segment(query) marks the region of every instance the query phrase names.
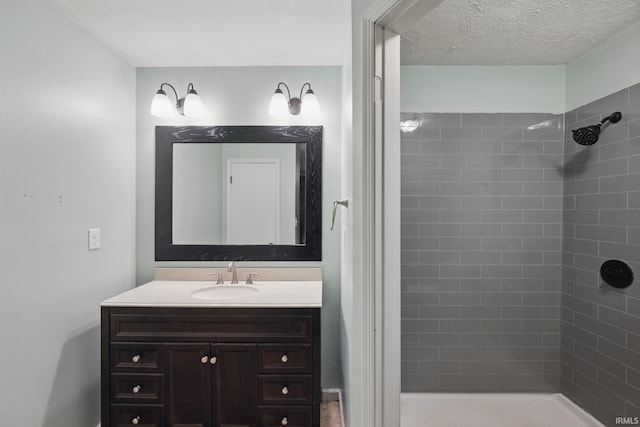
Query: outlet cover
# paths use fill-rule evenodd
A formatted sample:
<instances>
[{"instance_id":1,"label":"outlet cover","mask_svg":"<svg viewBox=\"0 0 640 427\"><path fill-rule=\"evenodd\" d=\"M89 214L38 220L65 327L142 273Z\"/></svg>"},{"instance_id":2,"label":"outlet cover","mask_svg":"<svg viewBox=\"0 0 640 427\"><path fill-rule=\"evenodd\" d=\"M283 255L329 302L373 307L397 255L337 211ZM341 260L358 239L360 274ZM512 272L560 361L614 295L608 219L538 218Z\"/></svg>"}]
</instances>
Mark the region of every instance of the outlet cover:
<instances>
[{"instance_id":1,"label":"outlet cover","mask_svg":"<svg viewBox=\"0 0 640 427\"><path fill-rule=\"evenodd\" d=\"M100 249L101 243L101 236L100 231L102 231L98 228L92 228L88 230L88 249L91 250L96 250Z\"/></svg>"}]
</instances>

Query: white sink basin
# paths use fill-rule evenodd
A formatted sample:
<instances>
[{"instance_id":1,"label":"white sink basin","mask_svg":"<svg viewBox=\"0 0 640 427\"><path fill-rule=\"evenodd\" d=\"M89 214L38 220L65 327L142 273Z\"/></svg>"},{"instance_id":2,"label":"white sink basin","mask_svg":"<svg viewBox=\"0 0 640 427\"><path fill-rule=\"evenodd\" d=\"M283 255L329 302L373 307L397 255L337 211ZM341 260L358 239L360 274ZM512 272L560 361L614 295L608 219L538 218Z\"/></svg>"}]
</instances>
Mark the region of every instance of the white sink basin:
<instances>
[{"instance_id":1,"label":"white sink basin","mask_svg":"<svg viewBox=\"0 0 640 427\"><path fill-rule=\"evenodd\" d=\"M206 300L217 300L234 299L244 297L255 296L259 289L254 286L238 284L239 285L212 285L193 291L191 294L194 298Z\"/></svg>"}]
</instances>

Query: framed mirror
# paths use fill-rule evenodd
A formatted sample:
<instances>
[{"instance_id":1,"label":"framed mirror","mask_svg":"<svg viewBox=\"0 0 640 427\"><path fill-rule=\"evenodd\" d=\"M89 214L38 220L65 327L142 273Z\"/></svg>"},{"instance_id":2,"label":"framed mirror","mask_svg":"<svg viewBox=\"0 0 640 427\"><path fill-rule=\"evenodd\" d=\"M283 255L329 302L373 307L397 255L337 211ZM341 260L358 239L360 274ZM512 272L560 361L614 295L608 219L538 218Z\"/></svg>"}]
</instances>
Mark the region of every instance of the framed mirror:
<instances>
[{"instance_id":1,"label":"framed mirror","mask_svg":"<svg viewBox=\"0 0 640 427\"><path fill-rule=\"evenodd\" d=\"M156 131L155 225L155 261L213 261L218 260L253 261L317 261L322 259L322 214L322 126L157 126Z\"/></svg>"}]
</instances>

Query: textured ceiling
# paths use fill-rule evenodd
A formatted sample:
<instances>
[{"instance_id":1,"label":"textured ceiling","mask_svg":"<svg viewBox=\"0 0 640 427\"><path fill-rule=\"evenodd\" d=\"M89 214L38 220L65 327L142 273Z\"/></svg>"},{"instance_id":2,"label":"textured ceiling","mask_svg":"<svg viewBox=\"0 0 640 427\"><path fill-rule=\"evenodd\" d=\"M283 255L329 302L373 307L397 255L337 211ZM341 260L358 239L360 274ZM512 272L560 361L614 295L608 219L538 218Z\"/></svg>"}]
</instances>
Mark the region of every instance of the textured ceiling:
<instances>
[{"instance_id":1,"label":"textured ceiling","mask_svg":"<svg viewBox=\"0 0 640 427\"><path fill-rule=\"evenodd\" d=\"M344 0L109 0L46 0L59 6L63 12L135 66L237 66L260 65L341 65L348 3Z\"/></svg>"},{"instance_id":2,"label":"textured ceiling","mask_svg":"<svg viewBox=\"0 0 640 427\"><path fill-rule=\"evenodd\" d=\"M511 65L564 64L607 39L640 19L640 0L445 0L410 30L403 34L401 45L401 64L406 65Z\"/></svg>"}]
</instances>

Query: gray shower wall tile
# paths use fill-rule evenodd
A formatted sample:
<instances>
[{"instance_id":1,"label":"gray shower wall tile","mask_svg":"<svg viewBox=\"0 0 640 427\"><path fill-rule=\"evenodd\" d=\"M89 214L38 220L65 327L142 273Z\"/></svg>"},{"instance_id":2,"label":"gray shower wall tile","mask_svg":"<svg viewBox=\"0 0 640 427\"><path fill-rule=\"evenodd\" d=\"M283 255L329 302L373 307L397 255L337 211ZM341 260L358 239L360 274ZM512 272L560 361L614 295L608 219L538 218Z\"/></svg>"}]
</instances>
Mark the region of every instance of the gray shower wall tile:
<instances>
[{"instance_id":1,"label":"gray shower wall tile","mask_svg":"<svg viewBox=\"0 0 640 427\"><path fill-rule=\"evenodd\" d=\"M634 173L632 174L622 175L611 177L604 178L600 179L600 191L603 193L625 191L637 191L640 187L640 173Z\"/></svg>"},{"instance_id":2,"label":"gray shower wall tile","mask_svg":"<svg viewBox=\"0 0 640 427\"><path fill-rule=\"evenodd\" d=\"M506 181L525 182L540 182L544 181L544 170L537 168L518 168L516 169L508 168L503 169L502 180L506 182Z\"/></svg>"},{"instance_id":3,"label":"gray shower wall tile","mask_svg":"<svg viewBox=\"0 0 640 427\"><path fill-rule=\"evenodd\" d=\"M482 196L460 196L460 208L465 209L500 209L502 206L502 196L497 196L486 195Z\"/></svg>"},{"instance_id":4,"label":"gray shower wall tile","mask_svg":"<svg viewBox=\"0 0 640 427\"><path fill-rule=\"evenodd\" d=\"M401 162L403 166L403 170L419 171L423 168L439 167L440 163L440 159L436 156L432 156L423 154L417 154L418 145L416 147L416 151L417 152L401 156Z\"/></svg>"},{"instance_id":5,"label":"gray shower wall tile","mask_svg":"<svg viewBox=\"0 0 640 427\"><path fill-rule=\"evenodd\" d=\"M438 222L440 216L438 210L432 209L401 209L401 218L402 224L414 224L431 223Z\"/></svg>"},{"instance_id":6,"label":"gray shower wall tile","mask_svg":"<svg viewBox=\"0 0 640 427\"><path fill-rule=\"evenodd\" d=\"M459 236L463 235L461 229L467 224L460 224L452 223L446 224L434 222L435 223L421 224L419 226L418 232L413 235L426 236L451 237Z\"/></svg>"},{"instance_id":7,"label":"gray shower wall tile","mask_svg":"<svg viewBox=\"0 0 640 427\"><path fill-rule=\"evenodd\" d=\"M461 126L493 126L502 127L502 115L498 114L484 113L471 113L467 114L461 114Z\"/></svg>"},{"instance_id":8,"label":"gray shower wall tile","mask_svg":"<svg viewBox=\"0 0 640 427\"><path fill-rule=\"evenodd\" d=\"M455 141L468 141L472 140L474 141L482 139L482 127L442 127L440 131L442 141L452 140Z\"/></svg>"},{"instance_id":9,"label":"gray shower wall tile","mask_svg":"<svg viewBox=\"0 0 640 427\"><path fill-rule=\"evenodd\" d=\"M469 154L464 154L452 155L444 154L439 156L439 162L441 167L446 168L482 168L482 157L477 155ZM438 160L438 157L431 157L437 160ZM463 152L468 152L468 150L464 149Z\"/></svg>"},{"instance_id":10,"label":"gray shower wall tile","mask_svg":"<svg viewBox=\"0 0 640 427\"><path fill-rule=\"evenodd\" d=\"M500 264L502 255L501 252L495 251L461 251L461 264L467 264L472 265L477 264L481 265L486 264Z\"/></svg>"},{"instance_id":11,"label":"gray shower wall tile","mask_svg":"<svg viewBox=\"0 0 640 427\"><path fill-rule=\"evenodd\" d=\"M545 197L555 197L553 196L501 196L502 200L502 209L541 209L544 207Z\"/></svg>"},{"instance_id":12,"label":"gray shower wall tile","mask_svg":"<svg viewBox=\"0 0 640 427\"><path fill-rule=\"evenodd\" d=\"M601 209L599 212L601 225L615 225L623 227L640 227L640 209Z\"/></svg>"},{"instance_id":13,"label":"gray shower wall tile","mask_svg":"<svg viewBox=\"0 0 640 427\"><path fill-rule=\"evenodd\" d=\"M575 237L579 239L626 243L627 237L627 232L625 227L619 227L596 225L577 225L575 231Z\"/></svg>"},{"instance_id":14,"label":"gray shower wall tile","mask_svg":"<svg viewBox=\"0 0 640 427\"><path fill-rule=\"evenodd\" d=\"M524 130L520 127L486 127L482 129L482 140L487 141L502 141L506 140L511 141L522 141L524 138Z\"/></svg>"},{"instance_id":15,"label":"gray shower wall tile","mask_svg":"<svg viewBox=\"0 0 640 427\"><path fill-rule=\"evenodd\" d=\"M454 126L461 126L461 113L421 113L417 115L418 119L422 121L422 125L425 127ZM405 120L411 117L405 117L406 113L402 113L402 120Z\"/></svg>"},{"instance_id":16,"label":"gray shower wall tile","mask_svg":"<svg viewBox=\"0 0 640 427\"><path fill-rule=\"evenodd\" d=\"M484 250L493 250L506 251L523 250L523 239L518 237L483 237L481 241L481 248ZM489 227L491 224L482 224ZM502 227L498 224L497 226Z\"/></svg>"},{"instance_id":17,"label":"gray shower wall tile","mask_svg":"<svg viewBox=\"0 0 640 427\"><path fill-rule=\"evenodd\" d=\"M636 155L628 158L628 166L627 168L630 173L636 173L640 172L640 155Z\"/></svg>"},{"instance_id":18,"label":"gray shower wall tile","mask_svg":"<svg viewBox=\"0 0 640 427\"><path fill-rule=\"evenodd\" d=\"M503 210L489 209L487 210L482 210L481 215L481 221L484 223L498 223L502 224L507 223L512 223L535 222L533 221L523 221L523 210Z\"/></svg>"},{"instance_id":19,"label":"gray shower wall tile","mask_svg":"<svg viewBox=\"0 0 640 427\"><path fill-rule=\"evenodd\" d=\"M607 160L590 164L588 168L583 168L583 170L575 175L577 179L584 179L606 177L623 175L628 172L627 165L627 158L623 158L619 159Z\"/></svg>"},{"instance_id":20,"label":"gray shower wall tile","mask_svg":"<svg viewBox=\"0 0 640 427\"><path fill-rule=\"evenodd\" d=\"M403 390L432 391L481 390L482 382L475 379L482 373L492 374L491 391L525 390L530 391L549 390L549 381L542 368L547 363L551 372L558 372L559 333L548 322L559 322L559 294L546 288L560 288L559 257L561 253L562 197L562 116L541 114L462 114L457 116L421 115L422 127L437 128L402 136L402 170L409 169L405 180L418 178L426 182L402 182L402 195L408 203L402 206L402 220L408 226L419 225L419 234L402 236L402 249L412 254L402 271L402 304L408 308L406 320L415 320L415 308L419 308L420 318L438 322L437 330L422 331L418 344L413 333L402 345L413 350L407 357L419 361L415 346L438 350L438 358L428 351L420 361L426 375L437 375L437 385L431 378L421 385L414 381L412 388L403 381ZM499 361L521 360L524 347L533 349L526 363L500 365ZM540 322L527 324L528 331L523 331L522 319ZM523 273L526 267L536 267L529 278ZM410 323L412 329L419 327L421 323ZM448 363L440 365L430 362L437 360ZM436 221L431 211L440 213ZM532 138L523 140L526 132ZM415 252L420 254L417 264ZM521 378L509 381L515 375Z\"/></svg>"},{"instance_id":21,"label":"gray shower wall tile","mask_svg":"<svg viewBox=\"0 0 640 427\"><path fill-rule=\"evenodd\" d=\"M628 195L628 207L631 208L640 208L640 191L634 191L627 193Z\"/></svg>"},{"instance_id":22,"label":"gray shower wall tile","mask_svg":"<svg viewBox=\"0 0 640 427\"><path fill-rule=\"evenodd\" d=\"M575 207L579 212L584 210L593 209L599 209L605 207L612 209L627 208L627 192L621 192L619 193L593 194L586 196L576 196L575 203Z\"/></svg>"},{"instance_id":23,"label":"gray shower wall tile","mask_svg":"<svg viewBox=\"0 0 640 427\"><path fill-rule=\"evenodd\" d=\"M630 128L633 122L628 123L626 113L624 117L625 120L623 120L617 124L604 127L602 131L598 140L599 149L607 145L612 143L626 141L637 136L640 136L639 134L633 134L634 131Z\"/></svg>"},{"instance_id":24,"label":"gray shower wall tile","mask_svg":"<svg viewBox=\"0 0 640 427\"><path fill-rule=\"evenodd\" d=\"M487 168L519 168L523 167L524 161L525 156L518 154L493 154L500 151L500 144L491 143L495 146L496 144L499 148L492 148L492 152L488 153L482 154L482 167Z\"/></svg>"},{"instance_id":25,"label":"gray shower wall tile","mask_svg":"<svg viewBox=\"0 0 640 427\"><path fill-rule=\"evenodd\" d=\"M461 196L453 195L449 196L443 195L439 195L435 196L422 196L419 198L420 202L420 207L427 209L457 209L461 208Z\"/></svg>"}]
</instances>

